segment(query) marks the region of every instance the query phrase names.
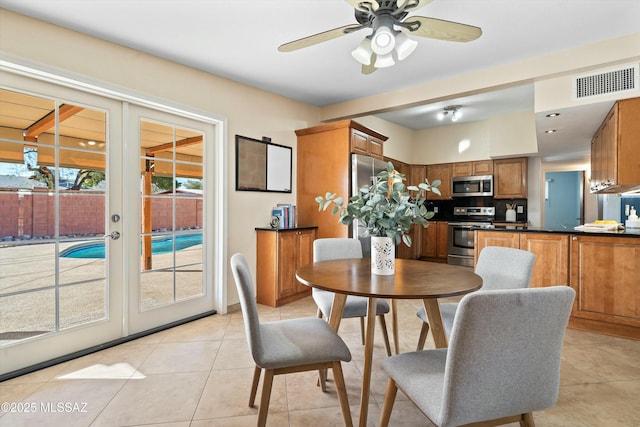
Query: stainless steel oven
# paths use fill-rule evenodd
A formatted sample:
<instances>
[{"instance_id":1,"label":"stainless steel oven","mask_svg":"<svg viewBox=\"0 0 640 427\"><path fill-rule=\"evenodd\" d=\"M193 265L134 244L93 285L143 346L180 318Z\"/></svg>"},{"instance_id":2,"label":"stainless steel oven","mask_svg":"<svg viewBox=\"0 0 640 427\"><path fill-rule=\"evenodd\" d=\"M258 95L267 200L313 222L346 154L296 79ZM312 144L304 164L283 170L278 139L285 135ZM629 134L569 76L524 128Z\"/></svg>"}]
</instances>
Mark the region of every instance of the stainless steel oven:
<instances>
[{"instance_id":1,"label":"stainless steel oven","mask_svg":"<svg viewBox=\"0 0 640 427\"><path fill-rule=\"evenodd\" d=\"M448 222L448 255L447 260L448 264L460 265L473 267L474 261L474 238L475 230L479 228L493 228L491 221L495 218L495 207L456 207L454 210L454 216L461 221L452 221Z\"/></svg>"}]
</instances>

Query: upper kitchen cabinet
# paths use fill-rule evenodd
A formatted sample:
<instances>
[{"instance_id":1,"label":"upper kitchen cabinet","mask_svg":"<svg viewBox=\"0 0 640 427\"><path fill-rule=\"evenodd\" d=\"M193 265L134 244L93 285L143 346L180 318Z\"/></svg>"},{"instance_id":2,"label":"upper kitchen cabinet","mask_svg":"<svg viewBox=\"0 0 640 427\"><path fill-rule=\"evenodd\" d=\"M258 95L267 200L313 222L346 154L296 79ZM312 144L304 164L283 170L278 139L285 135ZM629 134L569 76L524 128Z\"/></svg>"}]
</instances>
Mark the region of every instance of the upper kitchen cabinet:
<instances>
[{"instance_id":1,"label":"upper kitchen cabinet","mask_svg":"<svg viewBox=\"0 0 640 427\"><path fill-rule=\"evenodd\" d=\"M383 159L383 142L388 139L388 138L362 126L355 122L351 121L351 152L357 154L363 154L374 158Z\"/></svg>"},{"instance_id":2,"label":"upper kitchen cabinet","mask_svg":"<svg viewBox=\"0 0 640 427\"><path fill-rule=\"evenodd\" d=\"M425 182L427 166L425 165L410 165L410 170L407 181L409 185L417 186L421 183ZM424 190L419 190L419 197L425 198L426 195Z\"/></svg>"},{"instance_id":3,"label":"upper kitchen cabinet","mask_svg":"<svg viewBox=\"0 0 640 427\"><path fill-rule=\"evenodd\" d=\"M457 162L452 164L452 177L464 176L485 175L492 175L494 170L493 167L493 160L482 160L484 161L462 162Z\"/></svg>"},{"instance_id":4,"label":"upper kitchen cabinet","mask_svg":"<svg viewBox=\"0 0 640 427\"><path fill-rule=\"evenodd\" d=\"M362 148L363 135L368 136L370 141L378 141L381 149L386 137L351 120L346 120L294 131L297 136L297 193L298 223L306 226L313 225L318 227L317 232L317 238L334 237L348 237L348 227L340 223L337 216L332 215L328 212L319 212L316 197L330 191L347 200L350 194L350 174L351 154L355 146L354 141ZM370 157L383 158L380 154ZM362 154L361 150L355 153Z\"/></svg>"},{"instance_id":5,"label":"upper kitchen cabinet","mask_svg":"<svg viewBox=\"0 0 640 427\"><path fill-rule=\"evenodd\" d=\"M616 193L627 191L640 186L640 145L638 141L640 137L640 98L632 98L616 102L598 130L592 139L591 156L592 179L590 188L591 192Z\"/></svg>"},{"instance_id":6,"label":"upper kitchen cabinet","mask_svg":"<svg viewBox=\"0 0 640 427\"><path fill-rule=\"evenodd\" d=\"M438 195L432 192L427 192L426 197L427 200L446 200L452 199L451 185L452 169L452 163L447 163L445 164L440 164L428 165L426 168L426 177L431 185L434 180L440 180L441 184L437 187L440 191L441 195Z\"/></svg>"},{"instance_id":7,"label":"upper kitchen cabinet","mask_svg":"<svg viewBox=\"0 0 640 427\"><path fill-rule=\"evenodd\" d=\"M501 199L506 199L527 198L528 189L527 184L527 157L517 158L499 159L493 161L494 175L494 198Z\"/></svg>"}]
</instances>

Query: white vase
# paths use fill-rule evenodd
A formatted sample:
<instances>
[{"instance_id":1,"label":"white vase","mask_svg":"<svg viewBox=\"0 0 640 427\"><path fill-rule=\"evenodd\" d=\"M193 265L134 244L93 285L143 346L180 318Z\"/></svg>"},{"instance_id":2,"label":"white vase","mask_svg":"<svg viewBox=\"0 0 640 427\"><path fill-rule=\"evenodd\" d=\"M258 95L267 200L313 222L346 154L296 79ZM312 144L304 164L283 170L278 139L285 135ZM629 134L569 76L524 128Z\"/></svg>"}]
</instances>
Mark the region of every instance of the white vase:
<instances>
[{"instance_id":1,"label":"white vase","mask_svg":"<svg viewBox=\"0 0 640 427\"><path fill-rule=\"evenodd\" d=\"M506 221L509 222L515 222L516 220L516 211L513 209L507 209L506 212Z\"/></svg>"},{"instance_id":2,"label":"white vase","mask_svg":"<svg viewBox=\"0 0 640 427\"><path fill-rule=\"evenodd\" d=\"M384 275L393 275L395 270L395 247L392 238L386 237L379 237L371 236L371 271L373 274Z\"/></svg>"}]
</instances>

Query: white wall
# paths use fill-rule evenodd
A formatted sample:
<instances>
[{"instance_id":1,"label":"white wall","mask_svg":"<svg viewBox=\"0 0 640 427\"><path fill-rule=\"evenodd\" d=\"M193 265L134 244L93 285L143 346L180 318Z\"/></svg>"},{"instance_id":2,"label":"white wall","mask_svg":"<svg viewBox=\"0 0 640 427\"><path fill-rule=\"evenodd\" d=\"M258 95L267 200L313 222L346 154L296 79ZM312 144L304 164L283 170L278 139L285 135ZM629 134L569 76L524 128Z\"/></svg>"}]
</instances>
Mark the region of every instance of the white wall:
<instances>
[{"instance_id":1,"label":"white wall","mask_svg":"<svg viewBox=\"0 0 640 427\"><path fill-rule=\"evenodd\" d=\"M248 192L235 192L235 134L261 139L262 135L270 137L274 143L294 147L293 159L296 157L296 136L293 130L318 124L319 112L317 108L165 60L4 10L0 10L0 51L5 58L14 58L34 64L96 82L102 82L157 99L203 111L227 120L228 180L228 255L238 252L245 253L255 272L256 248L254 227L267 226L271 207L279 202L295 204L295 161L293 171L293 190L292 194ZM228 306L239 302L231 274L228 274Z\"/></svg>"}]
</instances>

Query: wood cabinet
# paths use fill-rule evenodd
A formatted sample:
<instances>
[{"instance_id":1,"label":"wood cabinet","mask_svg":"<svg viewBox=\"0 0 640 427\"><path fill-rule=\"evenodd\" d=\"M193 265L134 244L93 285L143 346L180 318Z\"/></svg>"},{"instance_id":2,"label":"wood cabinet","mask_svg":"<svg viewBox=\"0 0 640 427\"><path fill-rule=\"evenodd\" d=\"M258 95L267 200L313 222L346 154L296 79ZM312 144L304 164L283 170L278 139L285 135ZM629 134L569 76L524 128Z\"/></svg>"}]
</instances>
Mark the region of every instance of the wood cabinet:
<instances>
[{"instance_id":1,"label":"wood cabinet","mask_svg":"<svg viewBox=\"0 0 640 427\"><path fill-rule=\"evenodd\" d=\"M295 276L296 270L301 266L313 262L313 242L316 237L316 228L296 228L294 229L257 229L257 259L256 282L256 298L258 303L272 307L277 307L307 296L311 294L311 289L298 281Z\"/></svg>"},{"instance_id":2,"label":"wood cabinet","mask_svg":"<svg viewBox=\"0 0 640 427\"><path fill-rule=\"evenodd\" d=\"M476 231L474 244L475 260L477 260L482 249L487 246L500 246L526 250L534 253L536 257L530 285L532 287L542 287L569 284L569 238L567 234L519 232L487 231Z\"/></svg>"},{"instance_id":3,"label":"wood cabinet","mask_svg":"<svg viewBox=\"0 0 640 427\"><path fill-rule=\"evenodd\" d=\"M363 154L374 158L383 159L383 142L387 138L371 134L371 130L363 131L353 127L351 129L351 138L350 142L351 152L357 154Z\"/></svg>"},{"instance_id":4,"label":"wood cabinet","mask_svg":"<svg viewBox=\"0 0 640 427\"><path fill-rule=\"evenodd\" d=\"M408 178L408 184L417 186L420 183L425 182L427 171L426 173L427 168L426 165L409 165L410 172ZM426 198L425 190L419 190L419 197Z\"/></svg>"},{"instance_id":5,"label":"wood cabinet","mask_svg":"<svg viewBox=\"0 0 640 427\"><path fill-rule=\"evenodd\" d=\"M437 187L440 191L441 195L438 195L432 192L427 192L426 199L429 200L447 200L452 199L451 182L451 163L444 164L426 165L426 177L430 184L435 180L440 180L441 184Z\"/></svg>"},{"instance_id":6,"label":"wood cabinet","mask_svg":"<svg viewBox=\"0 0 640 427\"><path fill-rule=\"evenodd\" d=\"M428 228L422 228L422 238L420 256L422 258L439 260L440 261L446 262L448 251L448 225L446 221L430 221Z\"/></svg>"},{"instance_id":7,"label":"wood cabinet","mask_svg":"<svg viewBox=\"0 0 640 427\"><path fill-rule=\"evenodd\" d=\"M362 146L360 138L362 133L370 136L371 141L375 140L384 141L386 137L351 120L347 120L338 122L297 130L297 193L298 225L317 225L317 238L336 237L348 237L348 227L338 222L337 216L331 215L328 211L319 212L316 197L324 194L328 191L334 192L347 200L350 194L350 181L351 155L353 134Z\"/></svg>"},{"instance_id":8,"label":"wood cabinet","mask_svg":"<svg viewBox=\"0 0 640 427\"><path fill-rule=\"evenodd\" d=\"M592 140L591 151L591 165L592 171L591 192L618 193L640 187L640 146L637 142L640 137L640 97L616 102L595 134Z\"/></svg>"},{"instance_id":9,"label":"wood cabinet","mask_svg":"<svg viewBox=\"0 0 640 427\"><path fill-rule=\"evenodd\" d=\"M492 175L494 170L493 167L493 160L482 160L484 161L461 162L457 162L452 164L452 177L464 176L483 175Z\"/></svg>"},{"instance_id":10,"label":"wood cabinet","mask_svg":"<svg viewBox=\"0 0 640 427\"><path fill-rule=\"evenodd\" d=\"M569 325L571 327L630 338L640 339L640 282L639 278L640 238L577 235L571 237L571 252L570 283L576 292L576 299Z\"/></svg>"},{"instance_id":11,"label":"wood cabinet","mask_svg":"<svg viewBox=\"0 0 640 427\"><path fill-rule=\"evenodd\" d=\"M494 176L494 198L501 199L528 198L527 175L527 157L523 158L514 158L493 160Z\"/></svg>"},{"instance_id":12,"label":"wood cabinet","mask_svg":"<svg viewBox=\"0 0 640 427\"><path fill-rule=\"evenodd\" d=\"M420 255L421 240L422 238L421 234L421 230L424 229L422 225L413 224L407 234L411 239L412 243L411 247L405 245L402 241L397 247L397 252L396 256L400 259L419 259Z\"/></svg>"}]
</instances>

